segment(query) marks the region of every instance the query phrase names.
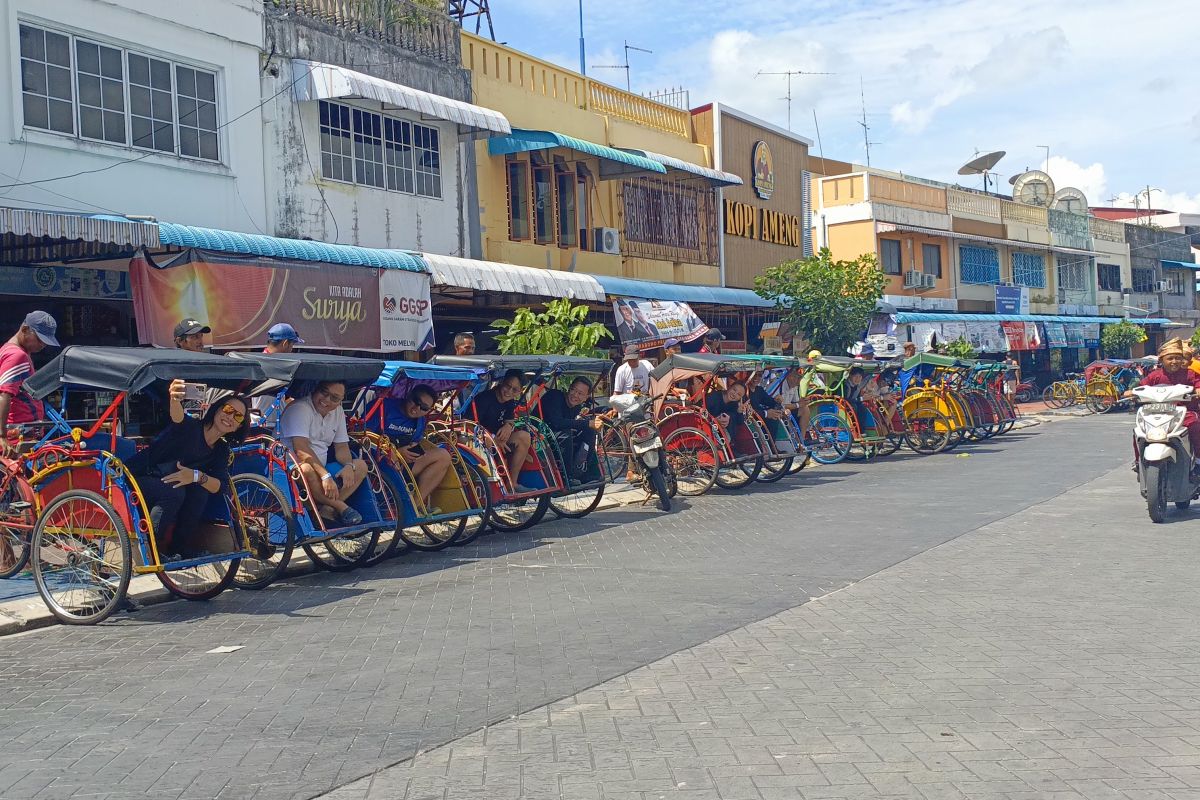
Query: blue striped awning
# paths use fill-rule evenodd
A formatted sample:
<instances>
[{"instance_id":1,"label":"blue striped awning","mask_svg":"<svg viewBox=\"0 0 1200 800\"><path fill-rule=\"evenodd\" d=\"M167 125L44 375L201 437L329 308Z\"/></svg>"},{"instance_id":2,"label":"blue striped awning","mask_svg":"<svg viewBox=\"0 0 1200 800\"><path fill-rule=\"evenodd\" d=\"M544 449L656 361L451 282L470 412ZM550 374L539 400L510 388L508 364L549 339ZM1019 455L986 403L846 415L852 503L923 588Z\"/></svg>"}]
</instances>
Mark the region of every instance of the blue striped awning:
<instances>
[{"instance_id":1,"label":"blue striped awning","mask_svg":"<svg viewBox=\"0 0 1200 800\"><path fill-rule=\"evenodd\" d=\"M685 172L705 179L708 184L714 187L719 187L737 185L743 185L743 179L734 174L694 164L674 157L643 150L631 148L621 148L622 151L632 153L660 163L669 170L675 170Z\"/></svg>"},{"instance_id":2,"label":"blue striped awning","mask_svg":"<svg viewBox=\"0 0 1200 800\"><path fill-rule=\"evenodd\" d=\"M921 312L901 312L894 315L896 324L904 324L924 322L1021 322L1086 323L1112 324L1128 320L1137 324L1170 324L1171 320L1163 318L1131 318L1088 316L1044 315L1028 315L931 313Z\"/></svg>"},{"instance_id":3,"label":"blue striped awning","mask_svg":"<svg viewBox=\"0 0 1200 800\"><path fill-rule=\"evenodd\" d=\"M565 148L600 158L602 162L602 177L608 177L647 172L665 174L667 170L663 164L645 157L552 131L514 129L510 136L497 136L489 139L489 155L493 156L548 149ZM604 164L613 165L606 169Z\"/></svg>"},{"instance_id":4,"label":"blue striped awning","mask_svg":"<svg viewBox=\"0 0 1200 800\"><path fill-rule=\"evenodd\" d=\"M1161 262L1163 269L1181 269L1200 270L1200 264L1197 263L1163 259Z\"/></svg>"},{"instance_id":5,"label":"blue striped awning","mask_svg":"<svg viewBox=\"0 0 1200 800\"><path fill-rule=\"evenodd\" d=\"M592 275L608 295L680 302L763 308L774 308L775 303L761 297L751 290L724 287L663 283L603 275Z\"/></svg>"},{"instance_id":6,"label":"blue striped awning","mask_svg":"<svg viewBox=\"0 0 1200 800\"><path fill-rule=\"evenodd\" d=\"M158 226L160 244L229 253L387 269L398 269L415 272L428 273L429 269L419 257L402 250L370 248L242 233L160 222Z\"/></svg>"}]
</instances>

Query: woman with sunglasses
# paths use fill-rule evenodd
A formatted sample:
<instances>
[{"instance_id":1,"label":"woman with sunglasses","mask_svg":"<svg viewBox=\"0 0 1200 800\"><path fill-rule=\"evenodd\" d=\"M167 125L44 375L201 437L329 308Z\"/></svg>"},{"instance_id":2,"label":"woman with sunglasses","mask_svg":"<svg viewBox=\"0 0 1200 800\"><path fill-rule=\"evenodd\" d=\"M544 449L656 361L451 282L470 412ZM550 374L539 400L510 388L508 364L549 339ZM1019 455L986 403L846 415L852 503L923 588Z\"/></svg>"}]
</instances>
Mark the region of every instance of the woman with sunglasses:
<instances>
[{"instance_id":1,"label":"woman with sunglasses","mask_svg":"<svg viewBox=\"0 0 1200 800\"><path fill-rule=\"evenodd\" d=\"M228 396L214 403L200 420L187 415L182 405L186 390L185 381L173 380L169 388L169 410L171 422L150 445L126 462L126 467L134 477L146 503L161 561L179 560L172 547L173 542L185 540L201 521L201 515L210 497L228 488L231 447L244 441L249 425L246 400L236 396Z\"/></svg>"},{"instance_id":2,"label":"woman with sunglasses","mask_svg":"<svg viewBox=\"0 0 1200 800\"><path fill-rule=\"evenodd\" d=\"M441 514L441 509L429 505L433 493L440 485L451 465L451 458L448 452L427 442L422 443L428 415L434 408L436 397L434 390L426 384L419 384L412 389L404 399L388 397L383 402L382 433L390 439L416 479L422 502L429 516L434 517Z\"/></svg>"}]
</instances>

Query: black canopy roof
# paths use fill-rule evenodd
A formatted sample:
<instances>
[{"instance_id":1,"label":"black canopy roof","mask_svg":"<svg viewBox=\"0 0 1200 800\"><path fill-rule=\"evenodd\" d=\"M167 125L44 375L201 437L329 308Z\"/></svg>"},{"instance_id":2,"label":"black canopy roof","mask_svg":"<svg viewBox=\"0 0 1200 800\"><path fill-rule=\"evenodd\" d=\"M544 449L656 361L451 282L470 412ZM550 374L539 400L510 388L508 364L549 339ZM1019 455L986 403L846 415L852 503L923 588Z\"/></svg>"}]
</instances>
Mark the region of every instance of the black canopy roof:
<instances>
[{"instance_id":1,"label":"black canopy roof","mask_svg":"<svg viewBox=\"0 0 1200 800\"><path fill-rule=\"evenodd\" d=\"M613 367L611 359L561 355L545 355L538 357L544 359L551 370L560 373L605 373Z\"/></svg>"},{"instance_id":2,"label":"black canopy roof","mask_svg":"<svg viewBox=\"0 0 1200 800\"><path fill-rule=\"evenodd\" d=\"M230 360L244 360L258 364L269 380L290 384L296 382L317 382L335 380L346 384L349 389L373 384L386 367L386 362L379 359L348 357L312 352L299 352L275 354L239 351L230 354Z\"/></svg>"},{"instance_id":3,"label":"black canopy roof","mask_svg":"<svg viewBox=\"0 0 1200 800\"><path fill-rule=\"evenodd\" d=\"M108 391L139 392L159 381L167 382L177 378L214 387L237 390L262 381L266 378L263 368L254 361L236 360L204 352L200 353L177 349L70 346L24 382L24 387L34 398L42 398L63 387L85 388Z\"/></svg>"},{"instance_id":4,"label":"black canopy roof","mask_svg":"<svg viewBox=\"0 0 1200 800\"><path fill-rule=\"evenodd\" d=\"M711 373L750 372L759 372L769 367L764 363L748 358L742 358L734 354L727 355L708 353L683 353L673 355L663 360L651 373L652 378L661 378L676 370Z\"/></svg>"},{"instance_id":5,"label":"black canopy roof","mask_svg":"<svg viewBox=\"0 0 1200 800\"><path fill-rule=\"evenodd\" d=\"M475 355L471 356L437 355L432 359L432 363L447 366L467 367L487 371L493 379L512 369L516 369L526 373L542 373L551 369L549 359L567 358L563 356L513 355Z\"/></svg>"}]
</instances>

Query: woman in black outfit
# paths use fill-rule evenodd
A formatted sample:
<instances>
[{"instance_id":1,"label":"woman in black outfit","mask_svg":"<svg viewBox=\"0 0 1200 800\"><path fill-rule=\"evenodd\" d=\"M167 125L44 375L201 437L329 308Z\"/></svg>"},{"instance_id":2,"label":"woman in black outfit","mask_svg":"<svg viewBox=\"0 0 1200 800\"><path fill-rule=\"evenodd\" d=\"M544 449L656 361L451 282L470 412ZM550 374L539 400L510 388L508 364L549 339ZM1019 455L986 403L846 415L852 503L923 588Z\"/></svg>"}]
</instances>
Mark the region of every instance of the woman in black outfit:
<instances>
[{"instance_id":1,"label":"woman in black outfit","mask_svg":"<svg viewBox=\"0 0 1200 800\"><path fill-rule=\"evenodd\" d=\"M230 396L214 403L200 420L186 415L182 403L185 393L185 381L173 380L169 388L169 407L171 422L146 449L138 453L125 464L135 478L145 500L160 557L164 562L177 559L171 544L186 538L197 526L206 504L212 495L228 491L231 445L241 444L249 430L248 404L242 397Z\"/></svg>"}]
</instances>

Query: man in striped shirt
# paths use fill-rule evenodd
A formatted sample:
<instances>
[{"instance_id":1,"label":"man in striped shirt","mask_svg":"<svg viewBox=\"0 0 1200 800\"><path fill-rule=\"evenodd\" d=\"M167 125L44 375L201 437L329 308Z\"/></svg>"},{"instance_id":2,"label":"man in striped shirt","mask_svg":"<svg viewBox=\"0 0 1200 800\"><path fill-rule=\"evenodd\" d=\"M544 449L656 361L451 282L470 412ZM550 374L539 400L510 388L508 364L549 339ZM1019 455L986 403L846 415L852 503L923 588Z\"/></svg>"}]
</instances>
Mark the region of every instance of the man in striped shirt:
<instances>
[{"instance_id":1,"label":"man in striped shirt","mask_svg":"<svg viewBox=\"0 0 1200 800\"><path fill-rule=\"evenodd\" d=\"M19 438L19 426L44 419L44 410L41 401L34 399L23 391L23 382L35 371L31 356L48 346L59 347L56 337L56 320L45 311L33 311L27 315L19 329L0 349L0 454L7 456L14 452Z\"/></svg>"}]
</instances>

